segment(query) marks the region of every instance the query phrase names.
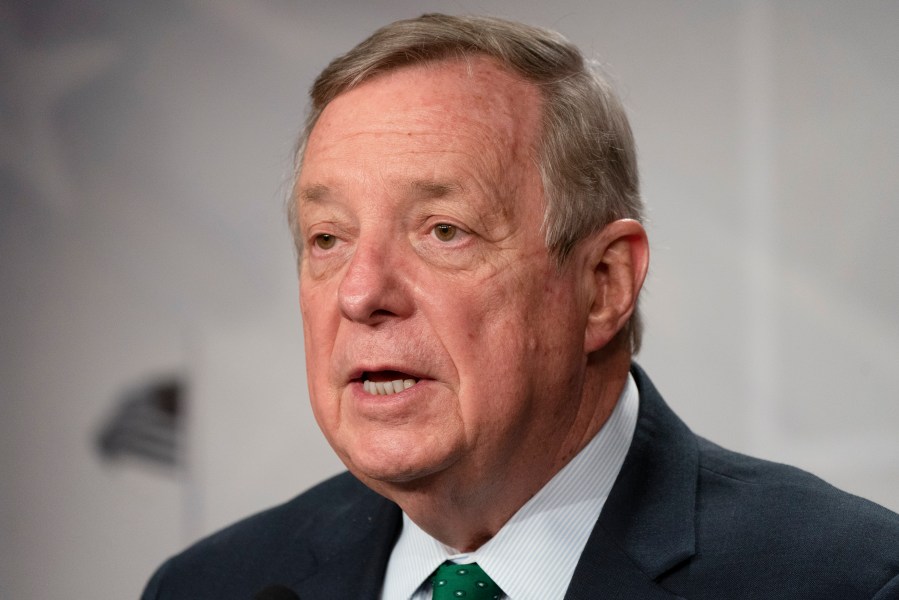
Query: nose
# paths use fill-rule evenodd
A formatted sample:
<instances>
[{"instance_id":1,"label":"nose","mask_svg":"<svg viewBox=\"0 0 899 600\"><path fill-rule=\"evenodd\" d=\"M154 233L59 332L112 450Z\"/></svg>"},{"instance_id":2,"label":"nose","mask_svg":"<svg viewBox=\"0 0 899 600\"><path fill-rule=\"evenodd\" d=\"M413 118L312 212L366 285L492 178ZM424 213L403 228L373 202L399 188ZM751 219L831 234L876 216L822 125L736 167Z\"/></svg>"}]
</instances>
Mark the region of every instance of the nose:
<instances>
[{"instance_id":1,"label":"nose","mask_svg":"<svg viewBox=\"0 0 899 600\"><path fill-rule=\"evenodd\" d=\"M338 288L338 301L342 315L349 320L370 325L375 325L393 318L400 318L410 315L413 305L406 282L406 274L402 266L403 262L393 240L359 240Z\"/></svg>"}]
</instances>

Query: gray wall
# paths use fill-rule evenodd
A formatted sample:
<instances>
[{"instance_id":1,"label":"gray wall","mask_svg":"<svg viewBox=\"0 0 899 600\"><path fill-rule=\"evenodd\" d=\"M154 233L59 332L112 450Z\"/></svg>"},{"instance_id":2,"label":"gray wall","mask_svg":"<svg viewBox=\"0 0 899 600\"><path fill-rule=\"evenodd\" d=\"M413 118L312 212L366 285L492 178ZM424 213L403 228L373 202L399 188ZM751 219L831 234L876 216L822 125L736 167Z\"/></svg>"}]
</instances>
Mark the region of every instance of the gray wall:
<instances>
[{"instance_id":1,"label":"gray wall","mask_svg":"<svg viewBox=\"0 0 899 600\"><path fill-rule=\"evenodd\" d=\"M794 1L788 3L559 0L547 3L388 0L321 3L229 0L157 3L45 1L0 4L0 593L0 598L133 598L160 560L199 536L252 511L279 502L340 468L313 424L307 405L300 325L291 252L279 205L310 78L331 58L386 21L430 10L495 13L557 28L607 65L626 99L639 142L654 260L644 302L649 329L641 361L671 403L699 433L730 447L809 468L839 486L899 510L899 407L899 315L899 168L899 3ZM101 463L92 440L123 389L163 373L183 373L191 386L186 467L176 473L137 462Z\"/></svg>"}]
</instances>

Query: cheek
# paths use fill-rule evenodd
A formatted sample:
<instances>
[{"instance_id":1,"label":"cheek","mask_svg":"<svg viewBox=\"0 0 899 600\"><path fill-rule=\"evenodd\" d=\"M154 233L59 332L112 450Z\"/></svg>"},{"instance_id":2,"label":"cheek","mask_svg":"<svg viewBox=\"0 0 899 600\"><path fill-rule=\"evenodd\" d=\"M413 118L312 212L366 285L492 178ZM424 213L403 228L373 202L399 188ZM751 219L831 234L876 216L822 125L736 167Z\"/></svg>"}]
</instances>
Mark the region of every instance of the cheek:
<instances>
[{"instance_id":1,"label":"cheek","mask_svg":"<svg viewBox=\"0 0 899 600\"><path fill-rule=\"evenodd\" d=\"M317 347L329 339L327 334L336 330L339 319L339 313L336 290L335 286L330 284L304 280L300 287L300 307L302 316L305 341L308 351L310 343Z\"/></svg>"},{"instance_id":2,"label":"cheek","mask_svg":"<svg viewBox=\"0 0 899 600\"><path fill-rule=\"evenodd\" d=\"M318 287L303 287L300 292L300 304L302 316L305 357L310 396L317 415L323 410L331 394L328 387L331 370L330 366L336 334L336 324L340 321L331 314L336 312L325 303L325 291Z\"/></svg>"},{"instance_id":3,"label":"cheek","mask_svg":"<svg viewBox=\"0 0 899 600\"><path fill-rule=\"evenodd\" d=\"M451 337L456 345L455 354L463 359L459 370L464 368L470 376L486 379L489 386L510 390L525 385L524 380L532 380L549 366L575 360L583 345L577 334L579 309L576 304L572 282L542 269L534 269L529 272L511 270L506 276L498 276L483 284L457 294L443 322L455 324Z\"/></svg>"},{"instance_id":4,"label":"cheek","mask_svg":"<svg viewBox=\"0 0 899 600\"><path fill-rule=\"evenodd\" d=\"M529 326L531 293L517 285L517 281L499 275L472 285L460 285L454 288L449 295L450 300L443 303L440 310L431 319L458 372L463 393L474 393L481 396L493 393L507 395L522 373L529 350L536 346Z\"/></svg>"}]
</instances>

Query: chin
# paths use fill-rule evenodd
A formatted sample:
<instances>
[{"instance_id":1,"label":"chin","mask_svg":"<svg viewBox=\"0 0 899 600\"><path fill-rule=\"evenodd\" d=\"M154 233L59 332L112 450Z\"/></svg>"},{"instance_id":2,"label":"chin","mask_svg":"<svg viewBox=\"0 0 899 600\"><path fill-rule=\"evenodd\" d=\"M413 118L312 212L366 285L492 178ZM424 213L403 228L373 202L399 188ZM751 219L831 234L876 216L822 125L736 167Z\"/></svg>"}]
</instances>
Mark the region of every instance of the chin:
<instances>
[{"instance_id":1,"label":"chin","mask_svg":"<svg viewBox=\"0 0 899 600\"><path fill-rule=\"evenodd\" d=\"M341 454L344 463L352 473L370 487L382 493L391 488L399 487L404 488L415 487L433 479L435 474L442 472L455 462L451 453L434 453L435 447L421 446L413 448L392 448L388 446L376 446L368 451L357 449L347 454Z\"/></svg>"}]
</instances>

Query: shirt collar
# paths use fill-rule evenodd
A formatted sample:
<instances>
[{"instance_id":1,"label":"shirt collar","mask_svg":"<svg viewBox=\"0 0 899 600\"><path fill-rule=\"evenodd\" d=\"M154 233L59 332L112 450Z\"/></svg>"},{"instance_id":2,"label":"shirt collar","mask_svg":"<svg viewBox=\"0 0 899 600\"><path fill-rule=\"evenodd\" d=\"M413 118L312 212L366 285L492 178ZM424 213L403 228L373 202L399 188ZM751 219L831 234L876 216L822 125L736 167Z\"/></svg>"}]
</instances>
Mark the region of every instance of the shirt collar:
<instances>
[{"instance_id":1,"label":"shirt collar","mask_svg":"<svg viewBox=\"0 0 899 600\"><path fill-rule=\"evenodd\" d=\"M432 572L446 560L462 563L477 562L512 600L524 598L563 598L584 547L622 465L632 440L638 416L639 398L635 382L629 373L625 386L609 419L589 443L504 525L496 535L475 552L460 554L431 537L404 514L402 530L389 560L382 596L383 600L407 600L413 597Z\"/></svg>"}]
</instances>

